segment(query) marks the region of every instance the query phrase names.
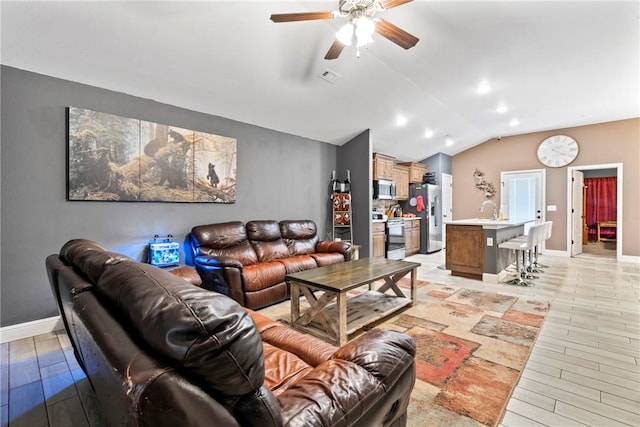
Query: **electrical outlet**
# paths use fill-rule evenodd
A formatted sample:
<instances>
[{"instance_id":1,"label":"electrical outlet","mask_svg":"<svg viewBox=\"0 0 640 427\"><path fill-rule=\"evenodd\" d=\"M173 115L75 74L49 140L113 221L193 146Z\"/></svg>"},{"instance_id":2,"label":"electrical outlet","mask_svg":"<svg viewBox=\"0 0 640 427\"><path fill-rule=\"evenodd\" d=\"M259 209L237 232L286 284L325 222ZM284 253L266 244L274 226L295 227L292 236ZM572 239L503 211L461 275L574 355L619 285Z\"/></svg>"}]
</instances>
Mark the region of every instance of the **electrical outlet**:
<instances>
[{"instance_id":1,"label":"electrical outlet","mask_svg":"<svg viewBox=\"0 0 640 427\"><path fill-rule=\"evenodd\" d=\"M488 237L487 239L487 243L486 243L488 247L494 246L493 245L493 239L492 237Z\"/></svg>"}]
</instances>

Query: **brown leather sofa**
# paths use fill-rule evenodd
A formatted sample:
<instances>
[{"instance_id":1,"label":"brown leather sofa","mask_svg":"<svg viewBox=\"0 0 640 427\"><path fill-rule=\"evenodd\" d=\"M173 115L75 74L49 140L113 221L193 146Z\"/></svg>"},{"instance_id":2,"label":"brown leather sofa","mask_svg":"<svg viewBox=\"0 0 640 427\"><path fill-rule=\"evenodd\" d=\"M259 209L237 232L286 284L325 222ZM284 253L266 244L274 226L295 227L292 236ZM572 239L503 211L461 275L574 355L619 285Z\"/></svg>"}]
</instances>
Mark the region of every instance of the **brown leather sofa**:
<instances>
[{"instance_id":1,"label":"brown leather sofa","mask_svg":"<svg viewBox=\"0 0 640 427\"><path fill-rule=\"evenodd\" d=\"M415 344L412 338L396 331L372 330L339 348L275 322L258 313L243 308L229 297L194 286L171 273L106 250L94 242L78 239L66 243L59 253L47 257L46 268L68 334L78 360L94 389L109 426L213 426L402 426L406 424L406 410L415 379Z\"/></svg>"},{"instance_id":2,"label":"brown leather sofa","mask_svg":"<svg viewBox=\"0 0 640 427\"><path fill-rule=\"evenodd\" d=\"M318 240L316 223L310 220L286 220L278 222L273 220L256 220L245 223L238 221L194 226L187 238L187 263L194 266L202 278L202 287L228 295L243 306L253 309L258 309L283 301L289 297L289 288L285 281L286 274L351 260L351 244L345 241L335 242Z\"/></svg>"}]
</instances>

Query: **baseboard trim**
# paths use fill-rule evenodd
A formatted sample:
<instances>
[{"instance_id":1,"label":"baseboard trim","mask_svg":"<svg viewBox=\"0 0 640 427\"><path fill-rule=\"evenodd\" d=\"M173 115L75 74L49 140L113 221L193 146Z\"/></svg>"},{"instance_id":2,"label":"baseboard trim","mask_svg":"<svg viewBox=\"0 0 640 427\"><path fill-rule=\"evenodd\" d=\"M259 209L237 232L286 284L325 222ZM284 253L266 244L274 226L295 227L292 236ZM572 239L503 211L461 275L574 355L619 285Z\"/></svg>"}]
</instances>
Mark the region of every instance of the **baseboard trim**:
<instances>
[{"instance_id":1,"label":"baseboard trim","mask_svg":"<svg viewBox=\"0 0 640 427\"><path fill-rule=\"evenodd\" d=\"M640 263L640 257L636 256L621 255L620 262L635 263Z\"/></svg>"},{"instance_id":2,"label":"baseboard trim","mask_svg":"<svg viewBox=\"0 0 640 427\"><path fill-rule=\"evenodd\" d=\"M568 251L564 251L554 250L545 249L542 253L542 255L552 256L563 257L568 257L570 256Z\"/></svg>"},{"instance_id":3,"label":"baseboard trim","mask_svg":"<svg viewBox=\"0 0 640 427\"><path fill-rule=\"evenodd\" d=\"M16 340L30 337L59 330L64 328L62 320L60 316L46 318L8 326L0 328L0 343L5 343Z\"/></svg>"},{"instance_id":4,"label":"baseboard trim","mask_svg":"<svg viewBox=\"0 0 640 427\"><path fill-rule=\"evenodd\" d=\"M507 271L503 270L497 274L487 273L483 273L482 280L486 282L493 283L500 283L507 277L509 273Z\"/></svg>"}]
</instances>

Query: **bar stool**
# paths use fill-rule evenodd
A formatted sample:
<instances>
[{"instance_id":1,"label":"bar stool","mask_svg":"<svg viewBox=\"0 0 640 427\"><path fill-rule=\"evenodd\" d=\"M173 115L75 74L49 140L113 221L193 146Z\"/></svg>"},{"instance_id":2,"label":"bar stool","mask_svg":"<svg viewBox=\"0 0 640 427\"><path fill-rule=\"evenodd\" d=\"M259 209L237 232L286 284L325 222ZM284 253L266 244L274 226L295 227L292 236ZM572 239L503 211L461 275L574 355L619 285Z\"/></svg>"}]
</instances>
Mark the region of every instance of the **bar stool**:
<instances>
[{"instance_id":1,"label":"bar stool","mask_svg":"<svg viewBox=\"0 0 640 427\"><path fill-rule=\"evenodd\" d=\"M509 249L515 251L516 261L516 274L512 279L505 281L505 283L524 286L529 286L534 283L525 280L533 277L527 273L526 265L525 265L527 252L533 250L537 243L543 228L542 223L531 227L524 241L520 236L501 243L497 246L502 249Z\"/></svg>"},{"instance_id":2,"label":"bar stool","mask_svg":"<svg viewBox=\"0 0 640 427\"><path fill-rule=\"evenodd\" d=\"M551 237L552 231L553 221L545 221L544 223L543 221L544 229L544 234L541 240L540 244L547 240ZM534 264L535 267L546 268L550 267L547 265L542 264L538 262L538 252L536 247L536 254Z\"/></svg>"},{"instance_id":3,"label":"bar stool","mask_svg":"<svg viewBox=\"0 0 640 427\"><path fill-rule=\"evenodd\" d=\"M543 242L550 238L551 234L552 221L548 221L537 224L537 225L541 226L537 241L533 249L528 252L528 266L525 260L522 261L526 266L526 271L529 273L544 273L544 271L539 268L547 268L548 266L538 263L539 248ZM526 241L527 235L515 237L514 240ZM538 278L529 274L527 278Z\"/></svg>"}]
</instances>

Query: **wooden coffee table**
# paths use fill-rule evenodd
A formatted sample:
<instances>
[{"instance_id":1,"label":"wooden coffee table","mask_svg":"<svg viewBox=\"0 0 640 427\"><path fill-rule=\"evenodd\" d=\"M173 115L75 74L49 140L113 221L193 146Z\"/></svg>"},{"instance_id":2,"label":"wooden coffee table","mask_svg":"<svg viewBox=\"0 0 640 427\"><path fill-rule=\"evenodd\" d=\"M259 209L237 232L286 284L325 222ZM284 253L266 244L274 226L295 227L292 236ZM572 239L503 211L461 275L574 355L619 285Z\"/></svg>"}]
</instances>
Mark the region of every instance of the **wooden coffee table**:
<instances>
[{"instance_id":1,"label":"wooden coffee table","mask_svg":"<svg viewBox=\"0 0 640 427\"><path fill-rule=\"evenodd\" d=\"M416 299L417 268L419 263L379 258L366 258L358 260L336 264L287 275L285 280L290 284L291 300L291 323L294 328L312 334L341 346L347 343L349 336L368 325L385 318L405 307L413 305ZM398 285L398 281L411 272L410 295L406 295ZM347 292L368 284L369 289L357 295L348 296ZM310 307L301 313L300 308L300 292L304 295ZM384 283L375 290L372 282L383 279ZM319 297L314 293L321 290Z\"/></svg>"}]
</instances>

